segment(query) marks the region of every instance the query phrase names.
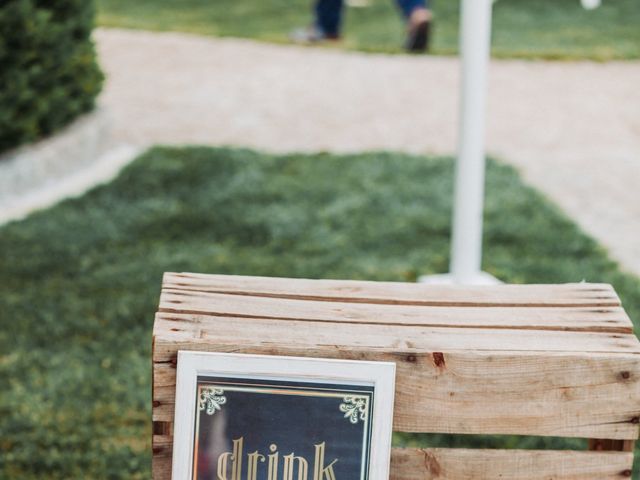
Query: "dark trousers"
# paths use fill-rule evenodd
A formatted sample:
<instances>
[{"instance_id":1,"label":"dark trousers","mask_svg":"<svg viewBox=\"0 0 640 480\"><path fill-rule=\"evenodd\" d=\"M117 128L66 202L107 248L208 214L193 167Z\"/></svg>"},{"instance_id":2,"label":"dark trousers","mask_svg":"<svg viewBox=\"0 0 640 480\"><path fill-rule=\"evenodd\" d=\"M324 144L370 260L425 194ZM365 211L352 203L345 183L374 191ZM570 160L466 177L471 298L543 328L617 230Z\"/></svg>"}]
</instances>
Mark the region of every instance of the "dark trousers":
<instances>
[{"instance_id":1,"label":"dark trousers","mask_svg":"<svg viewBox=\"0 0 640 480\"><path fill-rule=\"evenodd\" d=\"M343 0L317 0L315 7L316 17L316 24L327 36L337 36L340 31L341 21L343 6ZM427 4L426 0L395 0L405 18L408 18L417 7L425 8Z\"/></svg>"}]
</instances>

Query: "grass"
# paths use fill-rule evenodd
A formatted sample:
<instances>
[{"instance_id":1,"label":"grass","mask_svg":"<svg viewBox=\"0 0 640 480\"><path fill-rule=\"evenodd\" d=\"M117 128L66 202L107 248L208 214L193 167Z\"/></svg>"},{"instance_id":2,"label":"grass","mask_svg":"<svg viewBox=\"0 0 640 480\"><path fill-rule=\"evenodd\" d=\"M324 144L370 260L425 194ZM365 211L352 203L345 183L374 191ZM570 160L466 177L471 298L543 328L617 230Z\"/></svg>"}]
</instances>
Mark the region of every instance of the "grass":
<instances>
[{"instance_id":1,"label":"grass","mask_svg":"<svg viewBox=\"0 0 640 480\"><path fill-rule=\"evenodd\" d=\"M311 155L271 156L245 150L202 148L173 149L155 148L133 163L113 183L0 228L0 478L41 479L85 478L150 479L150 345L152 324L163 271L187 271L279 276L413 281L418 274L447 271L453 163L449 158L429 158L390 153L371 153L351 156ZM484 268L507 282L573 282L582 280L613 283L632 318L640 319L640 281L620 271L603 250L538 193L522 184L515 170L492 161L488 165ZM506 438L472 439L473 444L508 446L534 445L528 439ZM404 443L416 443L416 438L403 438Z\"/></svg>"},{"instance_id":2,"label":"grass","mask_svg":"<svg viewBox=\"0 0 640 480\"><path fill-rule=\"evenodd\" d=\"M616 59L640 59L640 2L633 0L603 1L602 7L593 11L585 11L577 0L499 0L494 7L494 25L493 54L498 57L534 59L589 59L602 61ZM311 0L135 0L98 0L99 11L98 23L103 26L167 31L172 30L208 35L240 37L286 43L289 30L311 23ZM380 52L400 52L404 28L391 0L372 0L368 8L350 8L346 14L344 48ZM437 0L432 3L435 15L434 54L454 54L458 43L459 0Z\"/></svg>"}]
</instances>

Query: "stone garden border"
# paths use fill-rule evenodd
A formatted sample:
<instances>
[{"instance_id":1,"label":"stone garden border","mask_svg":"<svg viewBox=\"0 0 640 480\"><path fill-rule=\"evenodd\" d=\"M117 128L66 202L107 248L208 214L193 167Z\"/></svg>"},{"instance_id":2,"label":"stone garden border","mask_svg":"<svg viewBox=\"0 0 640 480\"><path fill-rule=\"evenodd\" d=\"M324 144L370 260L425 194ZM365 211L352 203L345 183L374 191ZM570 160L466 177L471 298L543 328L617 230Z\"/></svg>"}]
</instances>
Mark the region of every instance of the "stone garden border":
<instances>
[{"instance_id":1,"label":"stone garden border","mask_svg":"<svg viewBox=\"0 0 640 480\"><path fill-rule=\"evenodd\" d=\"M110 130L110 117L107 111L99 108L75 121L60 133L40 141L8 152L0 156L0 224L22 218L32 211L50 206L65 198L80 195L96 185L110 180L115 177L120 170L140 153L141 149L128 145L114 143Z\"/></svg>"}]
</instances>

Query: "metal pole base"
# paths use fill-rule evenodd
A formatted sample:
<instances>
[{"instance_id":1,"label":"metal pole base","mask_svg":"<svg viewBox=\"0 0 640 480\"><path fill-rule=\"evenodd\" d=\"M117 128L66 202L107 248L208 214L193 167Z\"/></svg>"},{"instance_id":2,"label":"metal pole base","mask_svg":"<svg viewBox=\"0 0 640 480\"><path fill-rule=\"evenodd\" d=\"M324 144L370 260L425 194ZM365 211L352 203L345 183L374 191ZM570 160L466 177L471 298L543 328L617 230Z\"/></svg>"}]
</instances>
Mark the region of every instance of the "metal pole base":
<instances>
[{"instance_id":1,"label":"metal pole base","mask_svg":"<svg viewBox=\"0 0 640 480\"><path fill-rule=\"evenodd\" d=\"M470 276L463 281L459 281L450 273L445 274L423 275L418 278L418 283L422 283L436 285L467 285L488 286L501 284L502 282L491 274L479 270L478 272Z\"/></svg>"}]
</instances>

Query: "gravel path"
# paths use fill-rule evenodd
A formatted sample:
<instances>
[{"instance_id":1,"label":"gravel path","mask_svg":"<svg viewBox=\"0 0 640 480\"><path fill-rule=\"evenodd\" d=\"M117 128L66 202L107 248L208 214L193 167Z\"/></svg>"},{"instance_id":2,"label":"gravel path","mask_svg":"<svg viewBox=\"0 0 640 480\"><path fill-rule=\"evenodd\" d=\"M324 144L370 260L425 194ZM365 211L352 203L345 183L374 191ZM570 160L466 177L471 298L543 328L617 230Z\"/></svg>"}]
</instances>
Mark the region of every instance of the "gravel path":
<instances>
[{"instance_id":1,"label":"gravel path","mask_svg":"<svg viewBox=\"0 0 640 480\"><path fill-rule=\"evenodd\" d=\"M325 150L339 152L385 149L444 154L455 153L458 98L459 63L456 58L372 55L301 47L271 45L242 40L205 38L181 34L102 29L96 32L99 54L108 79L101 102L116 120L115 135L119 141L141 146L152 144L194 144L237 145L277 152ZM640 272L640 62L612 63L556 63L513 61L493 61L490 74L488 145L490 153L520 168L526 180L547 194L587 231L601 241L628 271Z\"/></svg>"}]
</instances>

